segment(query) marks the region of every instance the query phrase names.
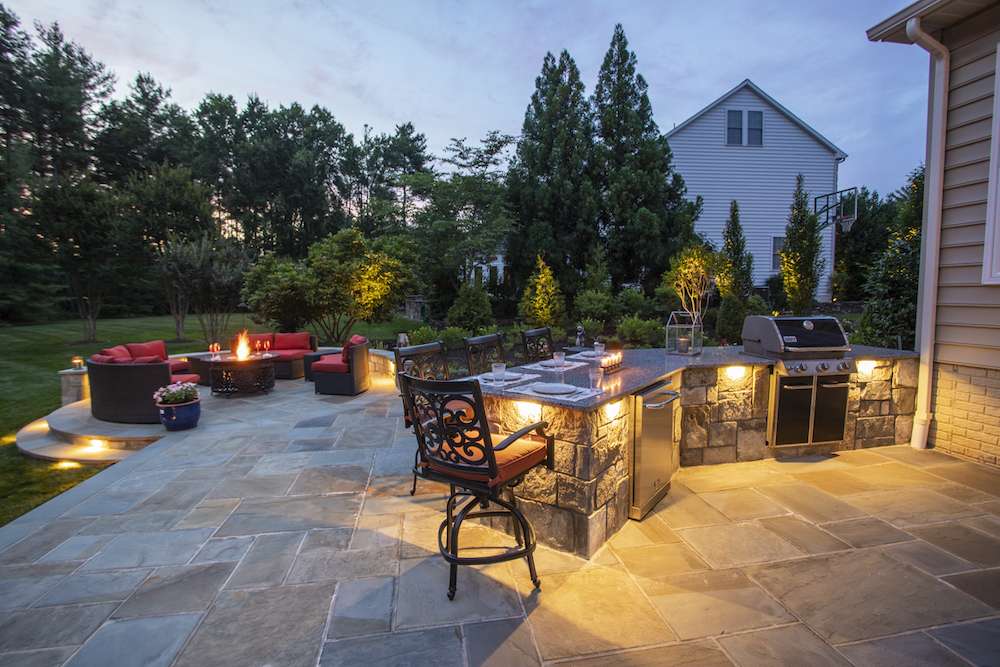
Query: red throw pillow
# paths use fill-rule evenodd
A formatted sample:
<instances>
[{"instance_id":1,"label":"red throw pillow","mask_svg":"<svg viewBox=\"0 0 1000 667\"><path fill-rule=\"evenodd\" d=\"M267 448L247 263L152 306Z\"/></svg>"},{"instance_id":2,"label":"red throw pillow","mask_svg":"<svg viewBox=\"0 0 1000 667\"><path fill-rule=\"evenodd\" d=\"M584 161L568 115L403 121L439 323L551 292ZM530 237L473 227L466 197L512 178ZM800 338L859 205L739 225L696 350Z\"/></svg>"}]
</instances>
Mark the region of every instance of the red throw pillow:
<instances>
[{"instance_id":1,"label":"red throw pillow","mask_svg":"<svg viewBox=\"0 0 1000 667\"><path fill-rule=\"evenodd\" d=\"M131 359L132 355L126 346L118 345L113 347L101 350L100 354L116 358Z\"/></svg>"},{"instance_id":2,"label":"red throw pillow","mask_svg":"<svg viewBox=\"0 0 1000 667\"><path fill-rule=\"evenodd\" d=\"M161 360L166 360L167 357L166 346L163 340L155 340L142 343L128 343L126 346L132 357L154 356Z\"/></svg>"},{"instance_id":3,"label":"red throw pillow","mask_svg":"<svg viewBox=\"0 0 1000 667\"><path fill-rule=\"evenodd\" d=\"M274 349L279 350L288 350L292 349L299 350L307 350L311 349L310 342L310 334L306 332L299 332L297 333L278 333L274 334Z\"/></svg>"},{"instance_id":4,"label":"red throw pillow","mask_svg":"<svg viewBox=\"0 0 1000 667\"><path fill-rule=\"evenodd\" d=\"M346 364L350 364L350 348L356 345L367 343L367 339L363 336L357 335L352 335L345 345L343 346L341 356L341 361Z\"/></svg>"},{"instance_id":5,"label":"red throw pillow","mask_svg":"<svg viewBox=\"0 0 1000 667\"><path fill-rule=\"evenodd\" d=\"M96 353L90 356L90 360L99 363L114 363L114 357L104 354Z\"/></svg>"},{"instance_id":6,"label":"red throw pillow","mask_svg":"<svg viewBox=\"0 0 1000 667\"><path fill-rule=\"evenodd\" d=\"M133 363L141 363L145 364L152 363L162 363L163 361L161 358L155 355L148 355L146 356L138 356L133 358Z\"/></svg>"}]
</instances>

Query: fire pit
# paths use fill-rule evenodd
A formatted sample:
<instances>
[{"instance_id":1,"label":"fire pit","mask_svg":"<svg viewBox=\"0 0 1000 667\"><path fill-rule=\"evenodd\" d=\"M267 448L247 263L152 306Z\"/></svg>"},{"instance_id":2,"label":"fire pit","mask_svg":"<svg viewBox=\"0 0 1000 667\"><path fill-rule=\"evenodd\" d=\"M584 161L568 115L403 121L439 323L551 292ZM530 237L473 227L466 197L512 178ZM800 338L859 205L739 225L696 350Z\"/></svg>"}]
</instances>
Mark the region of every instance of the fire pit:
<instances>
[{"instance_id":1,"label":"fire pit","mask_svg":"<svg viewBox=\"0 0 1000 667\"><path fill-rule=\"evenodd\" d=\"M232 354L221 354L215 351L208 355L188 357L193 371L207 380L213 394L224 396L243 395L269 392L275 385L274 361L278 356L268 353L251 354L248 333L244 331L239 334L236 348Z\"/></svg>"}]
</instances>

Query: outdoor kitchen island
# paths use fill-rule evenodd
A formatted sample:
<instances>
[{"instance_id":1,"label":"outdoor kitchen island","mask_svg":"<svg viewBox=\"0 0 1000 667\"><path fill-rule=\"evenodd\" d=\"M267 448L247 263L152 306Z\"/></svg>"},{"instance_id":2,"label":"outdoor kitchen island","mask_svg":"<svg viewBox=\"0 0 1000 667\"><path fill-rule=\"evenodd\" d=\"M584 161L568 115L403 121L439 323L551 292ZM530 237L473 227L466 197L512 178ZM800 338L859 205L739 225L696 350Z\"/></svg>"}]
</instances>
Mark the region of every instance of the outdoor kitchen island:
<instances>
[{"instance_id":1,"label":"outdoor kitchen island","mask_svg":"<svg viewBox=\"0 0 1000 667\"><path fill-rule=\"evenodd\" d=\"M536 382L563 382L590 389L589 362L561 371L541 368L535 364L509 369L524 374L519 381L501 385L481 380L487 414L506 433L542 419L548 423L548 432L555 437L555 468L536 467L514 491L518 504L532 524L541 543L589 558L629 520L635 394L664 381L681 394L673 404L673 433L682 466L746 461L908 442L912 426L917 372L916 353L857 345L844 355L858 367L850 376L843 438L839 442L780 448L768 447L768 419L774 361L744 353L741 347L707 347L696 356L669 355L662 349L624 350L621 369L605 375L599 395L587 390L567 398L540 395L530 390ZM566 364L581 361L568 354Z\"/></svg>"}]
</instances>

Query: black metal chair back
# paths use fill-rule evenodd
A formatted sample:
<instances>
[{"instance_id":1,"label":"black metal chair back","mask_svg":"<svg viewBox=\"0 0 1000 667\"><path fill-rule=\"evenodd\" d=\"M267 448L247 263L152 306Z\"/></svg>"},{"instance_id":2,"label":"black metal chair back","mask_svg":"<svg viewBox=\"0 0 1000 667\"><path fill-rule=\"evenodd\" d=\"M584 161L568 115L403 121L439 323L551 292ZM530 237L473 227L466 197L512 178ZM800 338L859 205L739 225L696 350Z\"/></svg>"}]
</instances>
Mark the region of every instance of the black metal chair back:
<instances>
[{"instance_id":1,"label":"black metal chair back","mask_svg":"<svg viewBox=\"0 0 1000 667\"><path fill-rule=\"evenodd\" d=\"M554 346L550 327L543 327L529 330L522 331L522 340L525 363L529 363L551 358L554 351Z\"/></svg>"},{"instance_id":2,"label":"black metal chair back","mask_svg":"<svg viewBox=\"0 0 1000 667\"><path fill-rule=\"evenodd\" d=\"M491 370L492 364L506 361L502 333L493 333L464 339L468 366L470 376L474 376Z\"/></svg>"},{"instance_id":3,"label":"black metal chair back","mask_svg":"<svg viewBox=\"0 0 1000 667\"><path fill-rule=\"evenodd\" d=\"M440 341L430 343L396 348L394 352L397 373L406 371L409 375L423 379L447 380L449 376L446 349L444 343ZM412 362L408 367L407 362Z\"/></svg>"},{"instance_id":4,"label":"black metal chair back","mask_svg":"<svg viewBox=\"0 0 1000 667\"><path fill-rule=\"evenodd\" d=\"M421 379L402 373L399 377L406 408L413 417L414 430L422 458L440 474L454 473L457 482L469 475L487 479L497 476L497 465L479 382L475 380L460 380L446 381Z\"/></svg>"}]
</instances>

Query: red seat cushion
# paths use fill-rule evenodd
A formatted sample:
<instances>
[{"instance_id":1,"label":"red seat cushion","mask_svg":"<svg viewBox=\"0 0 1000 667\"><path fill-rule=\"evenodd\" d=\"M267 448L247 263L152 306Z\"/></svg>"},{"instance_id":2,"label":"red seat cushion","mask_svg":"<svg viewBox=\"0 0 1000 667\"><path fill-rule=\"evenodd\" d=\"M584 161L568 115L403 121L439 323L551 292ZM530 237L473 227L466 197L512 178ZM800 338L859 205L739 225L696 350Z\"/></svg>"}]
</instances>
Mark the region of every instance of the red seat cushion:
<instances>
[{"instance_id":1,"label":"red seat cushion","mask_svg":"<svg viewBox=\"0 0 1000 667\"><path fill-rule=\"evenodd\" d=\"M278 350L272 349L270 353L276 356L279 361L289 361L301 359L307 354L313 351L309 349L284 349Z\"/></svg>"},{"instance_id":2,"label":"red seat cushion","mask_svg":"<svg viewBox=\"0 0 1000 667\"><path fill-rule=\"evenodd\" d=\"M146 356L137 356L132 359L133 363L147 364L152 363L162 363L163 361L159 356L155 355L150 355Z\"/></svg>"},{"instance_id":3,"label":"red seat cushion","mask_svg":"<svg viewBox=\"0 0 1000 667\"><path fill-rule=\"evenodd\" d=\"M197 374L176 374L171 376L171 383L188 382L197 384L200 380L200 376Z\"/></svg>"},{"instance_id":4,"label":"red seat cushion","mask_svg":"<svg viewBox=\"0 0 1000 667\"><path fill-rule=\"evenodd\" d=\"M114 363L114 357L104 354L96 353L90 356L90 360L99 363Z\"/></svg>"},{"instance_id":5,"label":"red seat cushion","mask_svg":"<svg viewBox=\"0 0 1000 667\"><path fill-rule=\"evenodd\" d=\"M482 473L458 471L442 465L431 459L427 462L430 467L444 474L455 477L488 483L490 487L502 484L519 476L531 468L544 462L547 457L547 444L543 439L530 436L526 436L512 443L503 449L495 451L495 456L497 468L497 475L491 479L485 465Z\"/></svg>"},{"instance_id":6,"label":"red seat cushion","mask_svg":"<svg viewBox=\"0 0 1000 667\"><path fill-rule=\"evenodd\" d=\"M127 347L120 345L118 345L113 347L104 349L100 351L100 354L116 358L120 358L131 359L132 356Z\"/></svg>"},{"instance_id":7,"label":"red seat cushion","mask_svg":"<svg viewBox=\"0 0 1000 667\"><path fill-rule=\"evenodd\" d=\"M310 334L306 332L299 332L297 333L278 333L274 334L273 350L300 350L305 349L311 351Z\"/></svg>"},{"instance_id":8,"label":"red seat cushion","mask_svg":"<svg viewBox=\"0 0 1000 667\"><path fill-rule=\"evenodd\" d=\"M337 355L327 355L318 360L313 362L311 366L313 372L348 373L349 369L348 365L340 361Z\"/></svg>"},{"instance_id":9,"label":"red seat cushion","mask_svg":"<svg viewBox=\"0 0 1000 667\"><path fill-rule=\"evenodd\" d=\"M161 360L167 360L167 352L165 343L161 340L155 340L142 343L127 343L126 347L132 357L156 356Z\"/></svg>"},{"instance_id":10,"label":"red seat cushion","mask_svg":"<svg viewBox=\"0 0 1000 667\"><path fill-rule=\"evenodd\" d=\"M342 349L341 356L343 363L349 363L350 359L350 348L356 345L367 343L367 339L363 336L357 335L352 335Z\"/></svg>"},{"instance_id":11,"label":"red seat cushion","mask_svg":"<svg viewBox=\"0 0 1000 667\"><path fill-rule=\"evenodd\" d=\"M167 359L170 365L170 369L171 373L177 373L189 370L190 366L189 361L182 359Z\"/></svg>"}]
</instances>

